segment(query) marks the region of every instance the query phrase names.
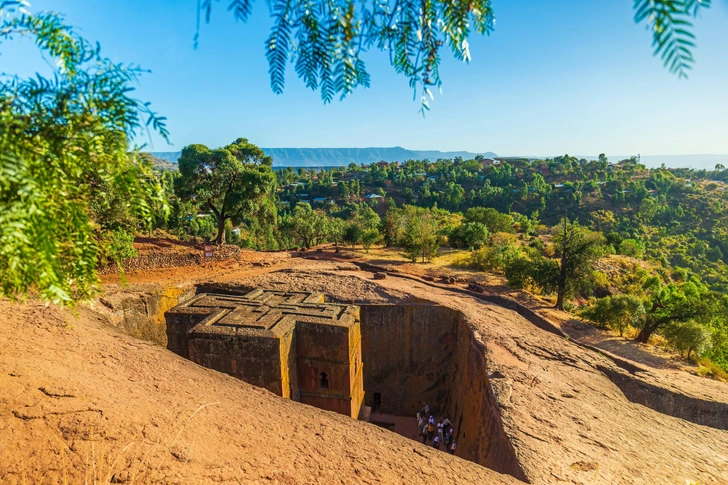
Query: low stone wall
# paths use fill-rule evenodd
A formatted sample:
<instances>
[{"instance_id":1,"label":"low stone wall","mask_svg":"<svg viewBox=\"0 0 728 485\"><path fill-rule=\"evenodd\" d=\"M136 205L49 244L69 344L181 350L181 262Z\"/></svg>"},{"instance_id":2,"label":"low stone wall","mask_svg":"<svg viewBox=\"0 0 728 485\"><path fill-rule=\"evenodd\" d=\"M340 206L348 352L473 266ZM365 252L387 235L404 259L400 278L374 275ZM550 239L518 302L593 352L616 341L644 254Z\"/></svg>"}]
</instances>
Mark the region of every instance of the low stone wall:
<instances>
[{"instance_id":1,"label":"low stone wall","mask_svg":"<svg viewBox=\"0 0 728 485\"><path fill-rule=\"evenodd\" d=\"M233 245L224 245L220 246L215 246L212 257L205 258L202 251L190 252L144 251L135 258L126 259L122 260L122 267L126 272L163 268L191 266L196 266L205 263L226 260L238 256L241 251L240 247ZM119 267L115 261L111 261L108 265L99 268L99 274L113 274L119 272Z\"/></svg>"}]
</instances>

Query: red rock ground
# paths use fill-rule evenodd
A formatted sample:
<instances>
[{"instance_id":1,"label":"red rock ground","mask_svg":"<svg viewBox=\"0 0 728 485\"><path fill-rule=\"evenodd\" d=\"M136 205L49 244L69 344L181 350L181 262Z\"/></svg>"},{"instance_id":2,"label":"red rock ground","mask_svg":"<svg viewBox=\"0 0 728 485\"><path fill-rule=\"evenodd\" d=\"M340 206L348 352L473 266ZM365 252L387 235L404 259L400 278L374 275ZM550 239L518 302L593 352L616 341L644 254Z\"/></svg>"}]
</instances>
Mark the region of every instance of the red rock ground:
<instances>
[{"instance_id":1,"label":"red rock ground","mask_svg":"<svg viewBox=\"0 0 728 485\"><path fill-rule=\"evenodd\" d=\"M82 306L77 314L32 302L20 305L0 302L0 484L41 483L282 483L286 484L331 483L518 483L515 479L427 447L377 427L286 400L232 378L198 366L152 344L121 334L106 315ZM130 286L120 290L116 276L104 276L105 289L132 292L139 283L181 286L210 281L323 292L339 300L391 302L410 297L423 298L461 310L486 351L489 375L499 371L504 377L492 380L505 430L531 483L728 484L728 432L688 422L630 402L596 366L615 368L611 360L536 327L512 311L421 282L392 278L379 281L345 263L292 259L285 253L266 254L247 252L238 259L197 267L142 271L126 275ZM659 385L715 402L728 402L728 386L681 372L652 368L649 379Z\"/></svg>"}]
</instances>

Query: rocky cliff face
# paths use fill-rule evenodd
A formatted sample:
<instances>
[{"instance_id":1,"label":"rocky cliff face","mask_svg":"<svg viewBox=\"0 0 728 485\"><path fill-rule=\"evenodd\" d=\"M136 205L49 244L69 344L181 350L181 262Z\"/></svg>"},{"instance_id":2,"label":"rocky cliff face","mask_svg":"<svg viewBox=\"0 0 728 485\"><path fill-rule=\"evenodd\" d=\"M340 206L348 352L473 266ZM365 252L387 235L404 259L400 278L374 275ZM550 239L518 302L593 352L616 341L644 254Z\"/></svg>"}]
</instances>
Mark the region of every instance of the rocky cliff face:
<instances>
[{"instance_id":1,"label":"rocky cliff face","mask_svg":"<svg viewBox=\"0 0 728 485\"><path fill-rule=\"evenodd\" d=\"M120 328L127 334L165 346L167 342L165 319L164 313L175 306L180 302L194 295L194 289L191 285L173 286L165 286L157 284L136 285L133 289L119 287L109 287L103 296L93 303L93 307L100 313L106 316L112 324Z\"/></svg>"},{"instance_id":2,"label":"rocky cliff face","mask_svg":"<svg viewBox=\"0 0 728 485\"><path fill-rule=\"evenodd\" d=\"M506 473L522 480L526 478L503 426L497 401L488 376L485 347L475 336L462 313L442 305L425 302L412 303L406 301L396 305L361 305L362 346L367 404L372 405L374 392L380 396L382 412L403 416L414 416L426 401L439 417L449 416L455 427L458 444L457 455L502 473Z\"/></svg>"},{"instance_id":3,"label":"rocky cliff face","mask_svg":"<svg viewBox=\"0 0 728 485\"><path fill-rule=\"evenodd\" d=\"M378 285L377 294L399 295L381 303L403 303L424 299L460 312L464 315L463 337L458 337L457 366L460 376L449 387L462 395L450 401L453 414L464 406L470 407L460 426L466 437L461 443L463 456L481 463L509 462L508 442L528 481L539 484L563 483L626 484L683 483L687 480L699 483L728 484L728 432L694 423L630 401L600 368L623 371L612 359L571 342L550 328L545 329L515 312L466 294L422 282L392 277L374 282L372 272L332 271L333 264L319 261L297 262L299 269L256 276L255 285L314 285L330 298L362 304L363 289L347 282L354 276L365 285ZM700 395L709 387L712 402L728 402L728 386L687 375L676 382L673 392ZM508 441L498 439L499 428ZM664 382L652 381L655 385L666 387ZM660 369L651 369L651 374L661 374ZM469 421L467 416L478 417Z\"/></svg>"}]
</instances>

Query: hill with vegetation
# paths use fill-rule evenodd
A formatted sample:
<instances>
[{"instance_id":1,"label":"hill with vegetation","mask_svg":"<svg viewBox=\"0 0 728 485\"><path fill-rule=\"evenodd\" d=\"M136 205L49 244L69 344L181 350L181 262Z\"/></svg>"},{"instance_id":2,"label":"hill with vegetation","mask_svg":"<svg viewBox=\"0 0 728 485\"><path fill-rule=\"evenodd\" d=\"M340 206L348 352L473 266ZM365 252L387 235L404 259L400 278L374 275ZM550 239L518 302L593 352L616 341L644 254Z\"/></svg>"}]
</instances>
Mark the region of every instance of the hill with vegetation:
<instances>
[{"instance_id":1,"label":"hill with vegetation","mask_svg":"<svg viewBox=\"0 0 728 485\"><path fill-rule=\"evenodd\" d=\"M182 238L196 237L226 241L259 250L306 248L326 242L368 247L381 244L399 249L406 260L428 262L446 247L465 251L464 266L505 277L510 287L553 298L555 306L648 343L655 335L689 359L706 359L708 371L721 376L728 367L728 190L728 170L720 164L713 170L648 168L635 157L612 163L602 154L595 161L568 156L540 160L475 158L431 161L413 159L327 169L287 168L270 172L271 159L258 148L255 156L241 155L241 147L252 150L246 140L212 151L198 144L183 150L179 173L164 172L162 176L172 207L171 217L162 226ZM258 180L258 186L230 184L231 177ZM232 171L229 165L236 156L240 165ZM195 194L205 194L205 203L199 204Z\"/></svg>"}]
</instances>

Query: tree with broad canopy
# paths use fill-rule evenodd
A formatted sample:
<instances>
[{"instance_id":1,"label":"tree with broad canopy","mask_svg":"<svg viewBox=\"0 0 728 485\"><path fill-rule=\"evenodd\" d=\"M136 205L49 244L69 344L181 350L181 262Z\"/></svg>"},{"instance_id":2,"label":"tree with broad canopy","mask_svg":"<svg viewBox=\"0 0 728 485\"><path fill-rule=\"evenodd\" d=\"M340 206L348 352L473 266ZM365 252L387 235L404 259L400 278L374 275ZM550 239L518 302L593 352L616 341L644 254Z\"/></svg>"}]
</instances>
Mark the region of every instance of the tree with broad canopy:
<instances>
[{"instance_id":1,"label":"tree with broad canopy","mask_svg":"<svg viewBox=\"0 0 728 485\"><path fill-rule=\"evenodd\" d=\"M509 285L515 288L522 288L530 284L539 288L545 293L555 293L557 297L555 308L563 311L565 300L573 296L577 291L588 289L592 279L594 264L604 251L605 243L603 234L590 231L576 222L571 222L565 216L553 230L552 238L556 258L551 258L534 250L530 250L530 258L523 255L511 258L506 264L505 272Z\"/></svg>"},{"instance_id":2,"label":"tree with broad canopy","mask_svg":"<svg viewBox=\"0 0 728 485\"><path fill-rule=\"evenodd\" d=\"M194 200L201 210L209 210L215 217L217 224L216 244L223 244L225 240L225 222L230 219L235 223L252 216L261 217L275 212L272 196L276 186L276 178L271 167L273 161L261 149L244 138L239 138L231 144L214 150L200 144L194 144L183 148L178 162L180 175L175 181L175 190L181 196Z\"/></svg>"},{"instance_id":3,"label":"tree with broad canopy","mask_svg":"<svg viewBox=\"0 0 728 485\"><path fill-rule=\"evenodd\" d=\"M637 337L638 342L647 343L652 334L670 325L692 321L707 323L713 318L725 312L725 302L720 297L696 280L690 280L679 285L674 283L665 284L655 275L648 279L643 287L647 295L646 313L643 324Z\"/></svg>"}]
</instances>

